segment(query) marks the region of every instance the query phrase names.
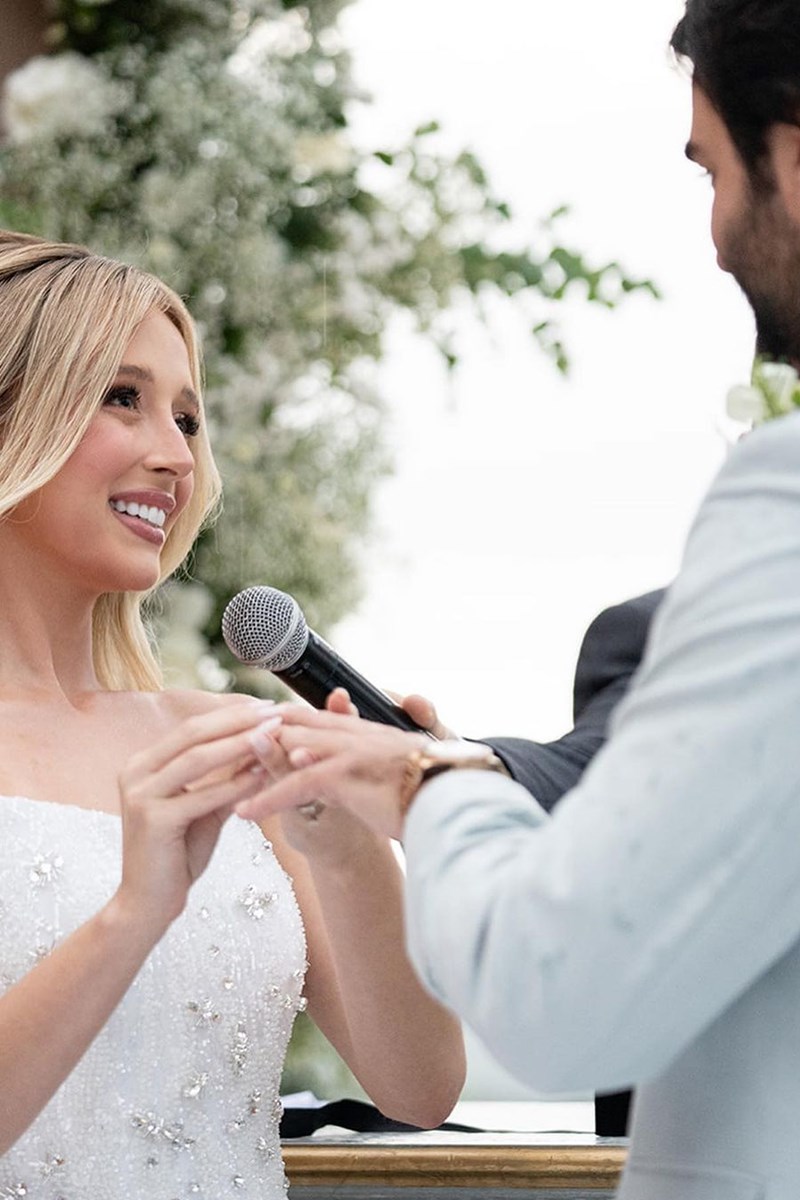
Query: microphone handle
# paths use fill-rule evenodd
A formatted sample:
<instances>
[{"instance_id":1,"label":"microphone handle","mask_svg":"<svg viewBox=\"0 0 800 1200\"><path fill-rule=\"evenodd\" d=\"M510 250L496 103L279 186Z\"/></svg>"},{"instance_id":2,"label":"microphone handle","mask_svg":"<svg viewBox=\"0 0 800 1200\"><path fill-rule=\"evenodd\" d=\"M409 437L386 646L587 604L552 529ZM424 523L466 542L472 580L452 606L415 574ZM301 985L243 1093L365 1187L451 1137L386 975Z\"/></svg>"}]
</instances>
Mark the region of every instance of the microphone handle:
<instances>
[{"instance_id":1,"label":"microphone handle","mask_svg":"<svg viewBox=\"0 0 800 1200\"><path fill-rule=\"evenodd\" d=\"M310 630L308 644L300 658L292 667L272 673L315 708L324 709L328 695L337 687L346 688L361 718L415 732L423 732L432 737L429 731L420 726L398 705L340 658L324 640Z\"/></svg>"}]
</instances>

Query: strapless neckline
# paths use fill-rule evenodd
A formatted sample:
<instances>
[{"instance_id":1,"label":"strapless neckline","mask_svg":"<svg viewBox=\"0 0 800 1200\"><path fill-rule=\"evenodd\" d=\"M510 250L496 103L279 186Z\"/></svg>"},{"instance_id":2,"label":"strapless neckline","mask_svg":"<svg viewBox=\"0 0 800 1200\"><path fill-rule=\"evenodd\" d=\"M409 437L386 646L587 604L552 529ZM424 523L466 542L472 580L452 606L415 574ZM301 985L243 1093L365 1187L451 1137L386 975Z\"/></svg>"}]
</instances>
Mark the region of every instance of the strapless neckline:
<instances>
[{"instance_id":1,"label":"strapless neckline","mask_svg":"<svg viewBox=\"0 0 800 1200\"><path fill-rule=\"evenodd\" d=\"M95 814L119 820L121 814L70 803L31 797L20 794L8 794L0 793L0 804L7 801L12 802L19 801L24 803L45 806L53 808Z\"/></svg>"}]
</instances>

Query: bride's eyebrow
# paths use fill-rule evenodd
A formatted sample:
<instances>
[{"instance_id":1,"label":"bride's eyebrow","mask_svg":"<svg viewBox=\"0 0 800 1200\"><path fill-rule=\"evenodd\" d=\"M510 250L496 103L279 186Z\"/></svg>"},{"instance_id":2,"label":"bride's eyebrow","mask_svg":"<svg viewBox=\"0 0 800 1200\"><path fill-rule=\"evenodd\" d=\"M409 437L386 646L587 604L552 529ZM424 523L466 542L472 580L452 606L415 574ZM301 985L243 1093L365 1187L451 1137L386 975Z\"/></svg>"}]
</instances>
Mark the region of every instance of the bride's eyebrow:
<instances>
[{"instance_id":1,"label":"bride's eyebrow","mask_svg":"<svg viewBox=\"0 0 800 1200\"><path fill-rule=\"evenodd\" d=\"M153 373L147 368L132 364L121 364L118 368L117 375L129 377L141 382L155 383L155 379Z\"/></svg>"},{"instance_id":2,"label":"bride's eyebrow","mask_svg":"<svg viewBox=\"0 0 800 1200\"><path fill-rule=\"evenodd\" d=\"M117 371L117 377L126 377L140 382L155 383L155 377L149 369L135 364L121 364ZM186 386L181 389L180 395L191 408L197 413L201 409L198 397L192 388Z\"/></svg>"}]
</instances>

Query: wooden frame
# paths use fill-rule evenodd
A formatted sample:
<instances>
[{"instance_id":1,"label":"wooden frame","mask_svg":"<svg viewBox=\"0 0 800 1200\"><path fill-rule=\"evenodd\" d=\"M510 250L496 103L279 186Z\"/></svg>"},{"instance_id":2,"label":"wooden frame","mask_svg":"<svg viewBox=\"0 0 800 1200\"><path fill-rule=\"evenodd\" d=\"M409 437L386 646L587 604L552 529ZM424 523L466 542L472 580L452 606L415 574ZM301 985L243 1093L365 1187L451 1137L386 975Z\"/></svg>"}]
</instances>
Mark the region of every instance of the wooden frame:
<instances>
[{"instance_id":1,"label":"wooden frame","mask_svg":"<svg viewBox=\"0 0 800 1200\"><path fill-rule=\"evenodd\" d=\"M396 1135L354 1134L341 1137L318 1137L283 1143L285 1167L292 1189L327 1188L332 1196L338 1187L367 1197L367 1189L442 1188L476 1190L485 1196L492 1189L521 1189L533 1194L575 1190L611 1194L618 1185L627 1150L627 1142L596 1138L592 1135L509 1134L482 1135L434 1134Z\"/></svg>"}]
</instances>

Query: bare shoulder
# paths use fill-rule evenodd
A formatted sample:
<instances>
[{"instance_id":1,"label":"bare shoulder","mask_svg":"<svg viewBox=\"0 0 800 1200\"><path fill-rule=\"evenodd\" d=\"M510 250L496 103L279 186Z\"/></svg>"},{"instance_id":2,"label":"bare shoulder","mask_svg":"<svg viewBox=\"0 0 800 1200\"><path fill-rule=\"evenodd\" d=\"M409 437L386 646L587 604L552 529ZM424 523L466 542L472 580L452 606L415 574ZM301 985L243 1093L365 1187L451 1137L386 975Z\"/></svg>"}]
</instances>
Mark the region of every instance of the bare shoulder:
<instances>
[{"instance_id":1,"label":"bare shoulder","mask_svg":"<svg viewBox=\"0 0 800 1200\"><path fill-rule=\"evenodd\" d=\"M158 706L165 721L172 723L194 716L201 715L235 705L253 698L243 693L215 693L192 689L168 689L158 694Z\"/></svg>"}]
</instances>

